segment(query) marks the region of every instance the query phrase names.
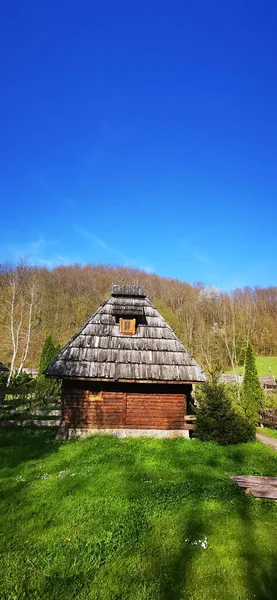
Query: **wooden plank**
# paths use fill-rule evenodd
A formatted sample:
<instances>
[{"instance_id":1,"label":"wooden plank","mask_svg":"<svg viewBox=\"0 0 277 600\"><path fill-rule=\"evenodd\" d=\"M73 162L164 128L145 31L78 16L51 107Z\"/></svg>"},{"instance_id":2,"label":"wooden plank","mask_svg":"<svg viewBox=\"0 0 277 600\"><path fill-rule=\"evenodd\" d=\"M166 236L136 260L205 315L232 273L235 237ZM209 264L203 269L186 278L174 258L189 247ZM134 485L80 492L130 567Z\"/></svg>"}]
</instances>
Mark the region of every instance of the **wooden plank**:
<instances>
[{"instance_id":1,"label":"wooden plank","mask_svg":"<svg viewBox=\"0 0 277 600\"><path fill-rule=\"evenodd\" d=\"M232 479L239 484L243 486L245 485L247 487L250 483L253 485L260 485L261 483L269 485L272 485L277 487L277 477L259 476L233 476Z\"/></svg>"},{"instance_id":2,"label":"wooden plank","mask_svg":"<svg viewBox=\"0 0 277 600\"><path fill-rule=\"evenodd\" d=\"M267 490L263 489L264 490L259 490L255 489L251 492L248 493L251 493L256 498L264 498L268 499L277 500L277 493L275 490L271 491L272 490L268 488Z\"/></svg>"},{"instance_id":3,"label":"wooden plank","mask_svg":"<svg viewBox=\"0 0 277 600\"><path fill-rule=\"evenodd\" d=\"M236 483L248 493L252 494L254 497L261 498L277 499L277 477L249 476L235 476L231 479Z\"/></svg>"}]
</instances>

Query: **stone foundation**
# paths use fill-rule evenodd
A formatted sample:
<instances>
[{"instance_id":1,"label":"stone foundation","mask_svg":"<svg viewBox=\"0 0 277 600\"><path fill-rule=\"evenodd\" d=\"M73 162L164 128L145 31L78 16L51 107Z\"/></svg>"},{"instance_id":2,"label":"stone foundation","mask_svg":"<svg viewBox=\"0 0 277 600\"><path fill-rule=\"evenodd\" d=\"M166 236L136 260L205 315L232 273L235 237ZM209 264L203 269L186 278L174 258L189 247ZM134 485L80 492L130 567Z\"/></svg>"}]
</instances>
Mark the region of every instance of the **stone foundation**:
<instances>
[{"instance_id":1,"label":"stone foundation","mask_svg":"<svg viewBox=\"0 0 277 600\"><path fill-rule=\"evenodd\" d=\"M68 438L83 438L88 437L94 435L111 435L115 436L119 438L134 437L142 437L165 438L175 438L180 437L184 438L189 439L189 430L173 430L151 429L83 429L79 428L71 429L69 427L68 434Z\"/></svg>"}]
</instances>

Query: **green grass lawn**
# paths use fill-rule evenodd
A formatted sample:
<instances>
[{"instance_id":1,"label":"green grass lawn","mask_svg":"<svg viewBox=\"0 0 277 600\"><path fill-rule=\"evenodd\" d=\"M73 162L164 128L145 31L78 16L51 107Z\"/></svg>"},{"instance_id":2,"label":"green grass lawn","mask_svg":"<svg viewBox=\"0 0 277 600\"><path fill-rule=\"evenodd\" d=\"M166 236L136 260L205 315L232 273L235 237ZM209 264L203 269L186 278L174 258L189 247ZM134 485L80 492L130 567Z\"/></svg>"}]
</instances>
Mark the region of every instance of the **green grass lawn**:
<instances>
[{"instance_id":1,"label":"green grass lawn","mask_svg":"<svg viewBox=\"0 0 277 600\"><path fill-rule=\"evenodd\" d=\"M277 377L277 357L275 356L270 356L266 357L262 356L256 356L256 365L259 377L260 376L268 376L272 374L276 379ZM243 374L243 367L241 366L238 370L238 374ZM226 373L234 374L233 373L232 368L231 370L226 371ZM271 367L272 371L269 370L269 367Z\"/></svg>"},{"instance_id":2,"label":"green grass lawn","mask_svg":"<svg viewBox=\"0 0 277 600\"><path fill-rule=\"evenodd\" d=\"M246 494L231 481L230 475L262 475L277 476L277 453L257 442L225 448L195 440L116 439L110 436L63 442L55 440L53 430L28 430L9 429L0 432L1 454L1 561L0 600L125 600L260 600L277 598L277 503L270 500L257 500Z\"/></svg>"}]
</instances>

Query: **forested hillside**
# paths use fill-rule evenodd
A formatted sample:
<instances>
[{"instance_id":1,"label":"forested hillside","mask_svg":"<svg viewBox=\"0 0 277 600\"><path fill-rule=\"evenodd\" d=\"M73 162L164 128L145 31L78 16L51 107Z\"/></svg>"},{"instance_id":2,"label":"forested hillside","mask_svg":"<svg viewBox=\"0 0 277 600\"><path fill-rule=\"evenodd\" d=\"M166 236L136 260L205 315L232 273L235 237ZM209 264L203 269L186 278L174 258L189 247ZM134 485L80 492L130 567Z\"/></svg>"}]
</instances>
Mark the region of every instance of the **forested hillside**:
<instances>
[{"instance_id":1,"label":"forested hillside","mask_svg":"<svg viewBox=\"0 0 277 600\"><path fill-rule=\"evenodd\" d=\"M249 340L252 344L257 355L277 355L277 287L236 289L231 294L221 293L217 289L200 284L190 285L184 282L148 274L136 269L98 265L85 265L60 266L52 270L34 267L22 262L16 266L2 265L0 273L0 318L1 328L0 361L15 367L36 367L44 340L48 334L52 334L54 341L63 345L110 294L112 283L124 284L131 283L144 285L148 296L197 360L206 368L216 364L222 368L235 368L243 359L244 347Z\"/></svg>"}]
</instances>

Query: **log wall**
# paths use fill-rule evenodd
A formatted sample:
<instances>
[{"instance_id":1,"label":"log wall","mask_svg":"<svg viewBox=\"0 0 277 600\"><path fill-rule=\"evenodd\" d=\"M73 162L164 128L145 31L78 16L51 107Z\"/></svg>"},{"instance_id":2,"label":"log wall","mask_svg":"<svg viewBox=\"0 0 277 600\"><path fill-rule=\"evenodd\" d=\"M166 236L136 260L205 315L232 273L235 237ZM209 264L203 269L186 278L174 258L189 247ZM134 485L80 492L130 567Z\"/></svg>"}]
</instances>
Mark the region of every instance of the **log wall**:
<instances>
[{"instance_id":1,"label":"log wall","mask_svg":"<svg viewBox=\"0 0 277 600\"><path fill-rule=\"evenodd\" d=\"M162 429L184 429L185 405L185 394L177 394L153 393L151 394L127 394L127 410L125 427L130 428L141 428L145 429L149 428Z\"/></svg>"},{"instance_id":2,"label":"log wall","mask_svg":"<svg viewBox=\"0 0 277 600\"><path fill-rule=\"evenodd\" d=\"M170 386L171 390L157 385L147 386L147 390L140 386L144 390L140 391L134 386L134 392L122 385L120 390L116 386L105 389L99 387L96 391L100 394L94 398L92 394L93 384L63 381L62 401L63 421L68 424L70 428L99 429L119 429L123 428L132 429L187 429L185 422L187 396L181 386Z\"/></svg>"}]
</instances>

